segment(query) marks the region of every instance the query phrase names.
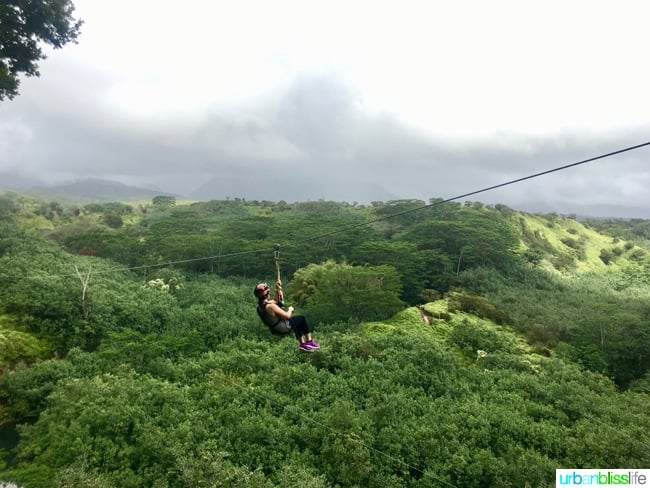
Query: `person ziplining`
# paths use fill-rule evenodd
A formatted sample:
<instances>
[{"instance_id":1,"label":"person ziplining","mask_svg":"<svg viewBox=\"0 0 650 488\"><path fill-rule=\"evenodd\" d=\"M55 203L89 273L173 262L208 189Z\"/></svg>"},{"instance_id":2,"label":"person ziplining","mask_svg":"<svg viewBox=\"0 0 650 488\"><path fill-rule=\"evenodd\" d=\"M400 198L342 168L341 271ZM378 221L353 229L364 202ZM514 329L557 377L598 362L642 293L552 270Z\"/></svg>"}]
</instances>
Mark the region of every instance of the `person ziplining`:
<instances>
[{"instance_id":1,"label":"person ziplining","mask_svg":"<svg viewBox=\"0 0 650 488\"><path fill-rule=\"evenodd\" d=\"M273 299L270 299L270 288L267 283L261 282L256 285L253 292L258 301L257 312L263 323L268 326L271 333L276 334L285 335L293 332L299 343L299 350L306 352L312 352L317 349L320 349L320 345L312 339L312 329L303 315L293 315L294 309L293 305L285 309L282 285L280 276L279 255L279 244L276 244L274 254L277 276Z\"/></svg>"},{"instance_id":2,"label":"person ziplining","mask_svg":"<svg viewBox=\"0 0 650 488\"><path fill-rule=\"evenodd\" d=\"M282 283L278 280L275 287L274 298L270 300L270 286L266 283L258 283L254 289L254 294L258 299L257 312L263 322L268 326L271 333L284 335L293 332L299 343L299 350L307 352L312 352L317 349L320 349L320 345L312 339L312 330L304 316L300 315L293 315L294 307L290 306L285 309L284 306L282 292Z\"/></svg>"}]
</instances>

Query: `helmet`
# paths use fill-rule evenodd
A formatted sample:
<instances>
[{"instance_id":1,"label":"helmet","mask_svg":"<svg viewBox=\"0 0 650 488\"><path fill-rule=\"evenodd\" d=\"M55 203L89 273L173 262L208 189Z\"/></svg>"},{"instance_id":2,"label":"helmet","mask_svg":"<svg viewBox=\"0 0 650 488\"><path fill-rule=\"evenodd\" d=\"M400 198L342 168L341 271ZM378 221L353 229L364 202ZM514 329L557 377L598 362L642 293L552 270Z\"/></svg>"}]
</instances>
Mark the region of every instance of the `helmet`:
<instances>
[{"instance_id":1,"label":"helmet","mask_svg":"<svg viewBox=\"0 0 650 488\"><path fill-rule=\"evenodd\" d=\"M268 296L270 292L270 289L268 284L262 282L257 284L254 289L254 295L258 298L264 298Z\"/></svg>"}]
</instances>

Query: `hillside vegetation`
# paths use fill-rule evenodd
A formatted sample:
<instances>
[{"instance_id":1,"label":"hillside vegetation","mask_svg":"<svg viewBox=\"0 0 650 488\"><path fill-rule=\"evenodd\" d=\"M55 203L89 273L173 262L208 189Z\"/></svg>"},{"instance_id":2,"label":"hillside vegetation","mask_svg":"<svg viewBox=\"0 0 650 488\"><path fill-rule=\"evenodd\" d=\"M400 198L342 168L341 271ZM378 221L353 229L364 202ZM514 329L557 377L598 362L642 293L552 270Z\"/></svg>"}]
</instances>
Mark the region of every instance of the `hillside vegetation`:
<instances>
[{"instance_id":1,"label":"hillside vegetation","mask_svg":"<svg viewBox=\"0 0 650 488\"><path fill-rule=\"evenodd\" d=\"M295 487L554 486L555 469L589 467L626 468L649 466L650 320L650 228L645 221L581 221L556 215L530 215L499 205L439 203L418 211L423 201L376 202L367 206L322 201L294 203L233 200L178 204L173 197L157 196L151 202L94 204L74 207L8 193L0 198L0 420L6 440L18 431L16 442L0 445L0 479L15 481L26 487L181 487L212 486ZM288 300L315 325L320 352L299 354L294 338L271 336L255 314L252 287L259 281L275 281L274 244L280 243L279 261Z\"/></svg>"}]
</instances>

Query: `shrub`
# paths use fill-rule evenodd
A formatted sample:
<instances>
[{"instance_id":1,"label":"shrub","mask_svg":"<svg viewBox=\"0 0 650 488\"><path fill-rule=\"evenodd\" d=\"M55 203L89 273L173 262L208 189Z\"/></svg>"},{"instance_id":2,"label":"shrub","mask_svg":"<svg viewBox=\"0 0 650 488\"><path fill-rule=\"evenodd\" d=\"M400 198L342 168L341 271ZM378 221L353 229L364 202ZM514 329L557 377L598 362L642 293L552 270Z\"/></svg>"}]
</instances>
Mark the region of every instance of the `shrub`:
<instances>
[{"instance_id":1,"label":"shrub","mask_svg":"<svg viewBox=\"0 0 650 488\"><path fill-rule=\"evenodd\" d=\"M630 258L632 259L639 260L643 258L646 254L646 251L642 249L636 249L631 253Z\"/></svg>"},{"instance_id":2,"label":"shrub","mask_svg":"<svg viewBox=\"0 0 650 488\"><path fill-rule=\"evenodd\" d=\"M540 249L529 248L525 251L522 256L525 261L533 265L539 264L543 258L544 254Z\"/></svg>"},{"instance_id":3,"label":"shrub","mask_svg":"<svg viewBox=\"0 0 650 488\"><path fill-rule=\"evenodd\" d=\"M507 352L512 352L512 345L506 340L504 336L486 326L475 323L467 319L464 319L455 325L449 335L450 341L462 350L465 355L472 358L476 358L478 351L486 352L489 354L496 351Z\"/></svg>"},{"instance_id":4,"label":"shrub","mask_svg":"<svg viewBox=\"0 0 650 488\"><path fill-rule=\"evenodd\" d=\"M441 294L437 291L438 290L426 288L428 289L424 289L421 293L421 296L422 300L426 303L436 301L440 299L441 298Z\"/></svg>"},{"instance_id":5,"label":"shrub","mask_svg":"<svg viewBox=\"0 0 650 488\"><path fill-rule=\"evenodd\" d=\"M600 255L599 256L602 262L607 265L611 263L612 261L614 256L611 250L605 249L601 249Z\"/></svg>"},{"instance_id":6,"label":"shrub","mask_svg":"<svg viewBox=\"0 0 650 488\"><path fill-rule=\"evenodd\" d=\"M486 298L461 290L456 290L446 294L449 301L449 312L460 311L474 314L482 318L491 320L498 324L501 324L507 321L507 316L504 312L489 302Z\"/></svg>"},{"instance_id":7,"label":"shrub","mask_svg":"<svg viewBox=\"0 0 650 488\"><path fill-rule=\"evenodd\" d=\"M574 267L575 263L575 257L570 254L566 253L560 253L551 260L553 265L557 270L562 271L569 271Z\"/></svg>"},{"instance_id":8,"label":"shrub","mask_svg":"<svg viewBox=\"0 0 650 488\"><path fill-rule=\"evenodd\" d=\"M111 211L104 212L103 219L104 223L109 227L116 229L121 228L123 224L123 220L121 215L115 212Z\"/></svg>"},{"instance_id":9,"label":"shrub","mask_svg":"<svg viewBox=\"0 0 650 488\"><path fill-rule=\"evenodd\" d=\"M527 332L527 338L530 343L535 345L539 345L547 347L554 347L557 343L561 334L557 327L552 327L545 324L533 324Z\"/></svg>"},{"instance_id":10,"label":"shrub","mask_svg":"<svg viewBox=\"0 0 650 488\"><path fill-rule=\"evenodd\" d=\"M571 238L565 238L561 239L561 242L567 246L573 249L579 249L582 247L580 242L578 240Z\"/></svg>"}]
</instances>

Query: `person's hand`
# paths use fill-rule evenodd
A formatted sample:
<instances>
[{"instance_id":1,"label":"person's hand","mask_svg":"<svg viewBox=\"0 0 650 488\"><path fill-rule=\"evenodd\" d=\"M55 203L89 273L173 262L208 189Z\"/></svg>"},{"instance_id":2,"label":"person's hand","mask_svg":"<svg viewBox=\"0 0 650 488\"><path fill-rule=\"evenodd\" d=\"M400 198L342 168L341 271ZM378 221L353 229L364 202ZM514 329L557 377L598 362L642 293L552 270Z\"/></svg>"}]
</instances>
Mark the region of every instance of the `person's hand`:
<instances>
[{"instance_id":1,"label":"person's hand","mask_svg":"<svg viewBox=\"0 0 650 488\"><path fill-rule=\"evenodd\" d=\"M277 280L276 282L276 286L279 290L280 289L282 288L282 284L281 280Z\"/></svg>"},{"instance_id":2,"label":"person's hand","mask_svg":"<svg viewBox=\"0 0 650 488\"><path fill-rule=\"evenodd\" d=\"M292 306L291 305L288 309L288 311L292 313L294 311L294 307Z\"/></svg>"}]
</instances>

